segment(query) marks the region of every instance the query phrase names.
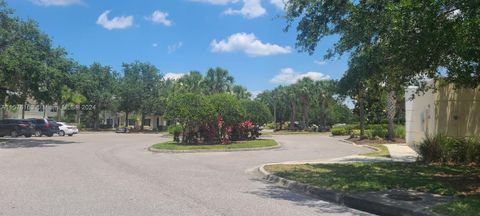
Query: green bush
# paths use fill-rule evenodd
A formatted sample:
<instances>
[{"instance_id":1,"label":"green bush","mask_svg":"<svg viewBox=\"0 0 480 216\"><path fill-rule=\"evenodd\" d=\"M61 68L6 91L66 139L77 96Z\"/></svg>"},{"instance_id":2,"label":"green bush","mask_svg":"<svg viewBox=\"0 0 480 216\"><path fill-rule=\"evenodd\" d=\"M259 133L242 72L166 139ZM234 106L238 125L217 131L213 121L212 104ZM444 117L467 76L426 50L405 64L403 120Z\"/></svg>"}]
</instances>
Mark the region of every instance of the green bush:
<instances>
[{"instance_id":1,"label":"green bush","mask_svg":"<svg viewBox=\"0 0 480 216\"><path fill-rule=\"evenodd\" d=\"M398 138L405 139L406 133L405 126L403 125L396 125L395 128L395 137Z\"/></svg>"},{"instance_id":2,"label":"green bush","mask_svg":"<svg viewBox=\"0 0 480 216\"><path fill-rule=\"evenodd\" d=\"M268 129L275 129L275 125L272 121L271 123L267 123L265 127Z\"/></svg>"},{"instance_id":3,"label":"green bush","mask_svg":"<svg viewBox=\"0 0 480 216\"><path fill-rule=\"evenodd\" d=\"M389 131L380 125L373 125L369 127L371 129L366 130L366 135L369 139L384 138L387 136L388 132Z\"/></svg>"},{"instance_id":4,"label":"green bush","mask_svg":"<svg viewBox=\"0 0 480 216\"><path fill-rule=\"evenodd\" d=\"M336 128L332 128L331 131L332 135L335 136L350 135L349 130L348 132L347 128L343 127L338 127Z\"/></svg>"},{"instance_id":5,"label":"green bush","mask_svg":"<svg viewBox=\"0 0 480 216\"><path fill-rule=\"evenodd\" d=\"M419 146L419 151L421 159L425 162L457 163L466 164L471 163L475 163L480 164L480 140L477 138L459 138L449 137L440 133L439 135L431 137L427 137Z\"/></svg>"},{"instance_id":6,"label":"green bush","mask_svg":"<svg viewBox=\"0 0 480 216\"><path fill-rule=\"evenodd\" d=\"M359 137L361 133L361 130L359 129L353 129L351 133L352 136L355 137Z\"/></svg>"},{"instance_id":7,"label":"green bush","mask_svg":"<svg viewBox=\"0 0 480 216\"><path fill-rule=\"evenodd\" d=\"M168 133L173 135L174 136L174 140L175 142L179 142L180 141L179 137L182 132L183 132L183 128L179 125L170 125L168 128Z\"/></svg>"},{"instance_id":8,"label":"green bush","mask_svg":"<svg viewBox=\"0 0 480 216\"><path fill-rule=\"evenodd\" d=\"M365 125L365 137L369 139L386 138L388 134L388 125L386 124L372 124L368 125ZM347 124L349 125L344 125L336 126L331 129L333 135L339 134L342 135L349 135L352 137L359 137L360 135L360 126L357 124ZM395 128L395 137L405 139L405 126L401 125L396 125ZM333 130L335 130L335 134L334 134Z\"/></svg>"}]
</instances>

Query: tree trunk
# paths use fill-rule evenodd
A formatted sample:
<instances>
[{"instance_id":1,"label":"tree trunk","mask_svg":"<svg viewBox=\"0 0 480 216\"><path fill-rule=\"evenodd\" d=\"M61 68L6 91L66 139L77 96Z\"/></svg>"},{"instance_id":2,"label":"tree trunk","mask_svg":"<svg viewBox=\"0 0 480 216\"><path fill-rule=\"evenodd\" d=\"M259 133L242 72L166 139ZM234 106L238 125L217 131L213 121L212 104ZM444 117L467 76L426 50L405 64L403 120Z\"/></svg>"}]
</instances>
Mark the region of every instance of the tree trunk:
<instances>
[{"instance_id":1,"label":"tree trunk","mask_svg":"<svg viewBox=\"0 0 480 216\"><path fill-rule=\"evenodd\" d=\"M95 112L94 117L94 130L99 130L99 112Z\"/></svg>"},{"instance_id":2,"label":"tree trunk","mask_svg":"<svg viewBox=\"0 0 480 216\"><path fill-rule=\"evenodd\" d=\"M63 106L61 101L58 101L57 104L58 105L57 108L57 119L55 120L60 121L62 120L61 115L62 117L62 110Z\"/></svg>"},{"instance_id":3,"label":"tree trunk","mask_svg":"<svg viewBox=\"0 0 480 216\"><path fill-rule=\"evenodd\" d=\"M394 124L394 120L396 113L396 92L394 91L389 91L387 97L387 109L388 127L388 140L390 140L394 141L395 137Z\"/></svg>"},{"instance_id":4,"label":"tree trunk","mask_svg":"<svg viewBox=\"0 0 480 216\"><path fill-rule=\"evenodd\" d=\"M359 109L360 125L360 136L362 139L365 135L365 108L364 99L364 95L363 88L361 91L360 89L358 101L359 105Z\"/></svg>"},{"instance_id":5,"label":"tree trunk","mask_svg":"<svg viewBox=\"0 0 480 216\"><path fill-rule=\"evenodd\" d=\"M21 112L22 117L20 118L25 119L25 114L26 104L27 103L23 102L22 109L22 114Z\"/></svg>"},{"instance_id":6,"label":"tree trunk","mask_svg":"<svg viewBox=\"0 0 480 216\"><path fill-rule=\"evenodd\" d=\"M273 120L274 126L274 131L278 130L277 129L277 120L276 107L276 103L274 106L273 112L273 116L274 120L273 118L274 122Z\"/></svg>"},{"instance_id":7,"label":"tree trunk","mask_svg":"<svg viewBox=\"0 0 480 216\"><path fill-rule=\"evenodd\" d=\"M125 127L128 128L129 124L128 118L129 114L129 112L126 112L125 119Z\"/></svg>"},{"instance_id":8,"label":"tree trunk","mask_svg":"<svg viewBox=\"0 0 480 216\"><path fill-rule=\"evenodd\" d=\"M321 126L322 130L325 130L326 126L326 104L324 100L323 101L322 99L321 104L320 106L322 110L321 113L321 124L322 124Z\"/></svg>"},{"instance_id":9,"label":"tree trunk","mask_svg":"<svg viewBox=\"0 0 480 216\"><path fill-rule=\"evenodd\" d=\"M142 113L141 116L141 131L145 130L144 129L144 123L145 117L145 113Z\"/></svg>"},{"instance_id":10,"label":"tree trunk","mask_svg":"<svg viewBox=\"0 0 480 216\"><path fill-rule=\"evenodd\" d=\"M80 125L80 106L82 105L76 105L76 109L75 122L78 124L76 125Z\"/></svg>"},{"instance_id":11,"label":"tree trunk","mask_svg":"<svg viewBox=\"0 0 480 216\"><path fill-rule=\"evenodd\" d=\"M306 99L303 95L301 98L302 108L302 130L305 130L306 128Z\"/></svg>"},{"instance_id":12,"label":"tree trunk","mask_svg":"<svg viewBox=\"0 0 480 216\"><path fill-rule=\"evenodd\" d=\"M296 109L295 102L293 101L291 101L291 110L290 123L289 128L290 130L294 130L295 129L295 125Z\"/></svg>"}]
</instances>

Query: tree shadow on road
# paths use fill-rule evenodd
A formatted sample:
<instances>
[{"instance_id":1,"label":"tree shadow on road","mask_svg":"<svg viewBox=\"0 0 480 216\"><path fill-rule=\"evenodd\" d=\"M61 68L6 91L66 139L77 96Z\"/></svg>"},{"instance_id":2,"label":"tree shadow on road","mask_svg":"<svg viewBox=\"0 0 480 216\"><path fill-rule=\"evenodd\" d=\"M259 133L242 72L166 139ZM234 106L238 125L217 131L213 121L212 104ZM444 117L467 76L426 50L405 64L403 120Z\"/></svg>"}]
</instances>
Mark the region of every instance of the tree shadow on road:
<instances>
[{"instance_id":1,"label":"tree shadow on road","mask_svg":"<svg viewBox=\"0 0 480 216\"><path fill-rule=\"evenodd\" d=\"M23 148L44 147L54 147L58 145L68 144L72 144L77 142L60 140L48 139L1 139L0 142L0 149L6 149Z\"/></svg>"},{"instance_id":2,"label":"tree shadow on road","mask_svg":"<svg viewBox=\"0 0 480 216\"><path fill-rule=\"evenodd\" d=\"M346 214L350 213L353 215L366 216L372 214L365 213L351 209L347 207L338 205L306 196L275 185L266 185L265 187L260 189L256 191L245 192L251 194L253 194L265 198L282 200L286 200L292 202L297 205L311 208L315 208L318 213L329 213ZM265 181L257 179L250 179L254 181L259 181L265 183Z\"/></svg>"}]
</instances>

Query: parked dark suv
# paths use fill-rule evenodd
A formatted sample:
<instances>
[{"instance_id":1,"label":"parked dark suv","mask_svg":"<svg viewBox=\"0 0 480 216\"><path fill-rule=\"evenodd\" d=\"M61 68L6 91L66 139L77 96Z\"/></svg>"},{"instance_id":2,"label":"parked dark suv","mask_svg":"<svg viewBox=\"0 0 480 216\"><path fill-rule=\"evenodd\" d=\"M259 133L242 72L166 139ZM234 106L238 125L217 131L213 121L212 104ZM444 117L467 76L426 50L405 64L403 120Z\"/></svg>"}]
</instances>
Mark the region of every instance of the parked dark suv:
<instances>
[{"instance_id":1,"label":"parked dark suv","mask_svg":"<svg viewBox=\"0 0 480 216\"><path fill-rule=\"evenodd\" d=\"M0 137L6 136L10 136L13 138L20 136L31 137L34 132L33 126L30 122L25 120L11 119L6 119L4 120L0 120Z\"/></svg>"},{"instance_id":2,"label":"parked dark suv","mask_svg":"<svg viewBox=\"0 0 480 216\"><path fill-rule=\"evenodd\" d=\"M50 137L59 132L59 127L57 123L55 121L46 119L29 119L30 122L34 125L35 135L35 136L39 137L45 135L49 137Z\"/></svg>"}]
</instances>

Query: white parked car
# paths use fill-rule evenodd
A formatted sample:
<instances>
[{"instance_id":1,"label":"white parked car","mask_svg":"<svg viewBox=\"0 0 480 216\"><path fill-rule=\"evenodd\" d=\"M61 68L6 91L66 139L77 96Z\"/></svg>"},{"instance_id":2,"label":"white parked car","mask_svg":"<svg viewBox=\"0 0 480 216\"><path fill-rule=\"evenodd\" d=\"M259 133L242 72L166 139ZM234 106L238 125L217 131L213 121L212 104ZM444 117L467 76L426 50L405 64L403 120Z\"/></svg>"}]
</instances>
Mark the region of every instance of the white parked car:
<instances>
[{"instance_id":1,"label":"white parked car","mask_svg":"<svg viewBox=\"0 0 480 216\"><path fill-rule=\"evenodd\" d=\"M64 135L72 136L78 133L78 128L75 126L69 125L63 122L57 122L58 126L59 126L59 130L58 134L61 136L66 136Z\"/></svg>"}]
</instances>

